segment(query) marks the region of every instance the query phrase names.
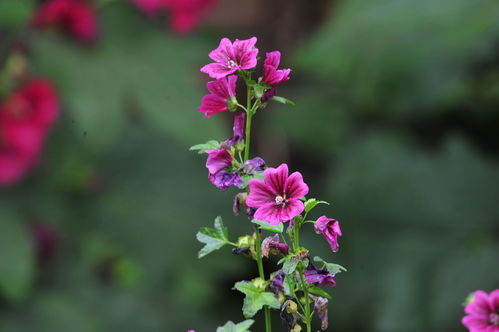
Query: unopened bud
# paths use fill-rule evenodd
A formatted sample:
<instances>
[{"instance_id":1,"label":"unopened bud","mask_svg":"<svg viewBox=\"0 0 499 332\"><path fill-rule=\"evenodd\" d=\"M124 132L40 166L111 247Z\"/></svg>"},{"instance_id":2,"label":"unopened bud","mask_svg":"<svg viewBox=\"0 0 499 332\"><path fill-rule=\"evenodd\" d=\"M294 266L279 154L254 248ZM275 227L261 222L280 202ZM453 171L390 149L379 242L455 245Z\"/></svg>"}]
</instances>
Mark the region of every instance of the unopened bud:
<instances>
[{"instance_id":1,"label":"unopened bud","mask_svg":"<svg viewBox=\"0 0 499 332\"><path fill-rule=\"evenodd\" d=\"M240 248L251 247L254 243L253 237L249 235L247 235L245 236L239 237L237 243L238 248Z\"/></svg>"},{"instance_id":2,"label":"unopened bud","mask_svg":"<svg viewBox=\"0 0 499 332\"><path fill-rule=\"evenodd\" d=\"M300 325L296 324L295 325L291 331L292 332L300 332L302 329Z\"/></svg>"},{"instance_id":3,"label":"unopened bud","mask_svg":"<svg viewBox=\"0 0 499 332\"><path fill-rule=\"evenodd\" d=\"M296 313L298 311L298 307L296 302L290 300L287 304L286 311L286 312L291 314L292 313Z\"/></svg>"},{"instance_id":4,"label":"unopened bud","mask_svg":"<svg viewBox=\"0 0 499 332\"><path fill-rule=\"evenodd\" d=\"M252 280L253 285L257 288L263 290L265 290L266 286L266 281L261 278L256 278Z\"/></svg>"}]
</instances>

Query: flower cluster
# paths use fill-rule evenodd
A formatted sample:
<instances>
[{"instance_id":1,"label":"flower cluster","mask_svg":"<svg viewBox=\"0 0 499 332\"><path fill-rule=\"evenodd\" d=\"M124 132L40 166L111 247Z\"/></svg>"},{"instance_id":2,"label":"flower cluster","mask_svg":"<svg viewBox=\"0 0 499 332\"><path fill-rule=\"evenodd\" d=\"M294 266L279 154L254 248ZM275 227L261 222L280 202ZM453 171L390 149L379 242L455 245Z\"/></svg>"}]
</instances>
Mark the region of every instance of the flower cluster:
<instances>
[{"instance_id":1,"label":"flower cluster","mask_svg":"<svg viewBox=\"0 0 499 332\"><path fill-rule=\"evenodd\" d=\"M0 185L4 186L12 184L17 181L30 169L35 165L39 157L46 135L57 118L59 111L58 101L54 87L48 81L41 79L32 79L4 99L0 105Z\"/></svg>"},{"instance_id":2,"label":"flower cluster","mask_svg":"<svg viewBox=\"0 0 499 332\"><path fill-rule=\"evenodd\" d=\"M41 28L52 27L56 27L60 29L82 42L91 42L97 37L98 28L95 10L90 3L83 0L48 0L42 3L36 12L33 19L33 24L37 27Z\"/></svg>"},{"instance_id":3,"label":"flower cluster","mask_svg":"<svg viewBox=\"0 0 499 332\"><path fill-rule=\"evenodd\" d=\"M480 290L474 292L465 308L465 313L467 314L462 320L463 325L467 327L470 332L499 332L499 289L496 289L489 294Z\"/></svg>"},{"instance_id":4,"label":"flower cluster","mask_svg":"<svg viewBox=\"0 0 499 332\"><path fill-rule=\"evenodd\" d=\"M257 38L248 39L232 41L224 37L217 48L208 54L213 61L200 69L214 80L207 83L208 94L202 98L199 110L207 118L222 112L234 112L233 138L220 142L213 140L190 148L207 154L208 179L217 187L226 191L230 186L243 190L235 194L233 207L234 215L239 215L240 208L245 208L247 215L256 228L253 234L239 237L235 242L230 241L221 217L217 217L213 228L203 227L197 235L197 239L206 245L198 252L200 258L226 245L233 245L233 254L241 254L256 260L260 276L250 281L237 282L234 288L245 295L243 313L246 318L250 318L263 309L265 315L266 331L270 331L270 309L280 309L280 316L290 331L299 331L303 322L311 332L311 321L314 314L321 322L322 330L328 327L328 293L319 287L336 286L335 276L344 269L339 265L327 262L316 256L312 259L310 252L299 243L299 230L308 223L313 224L316 232L323 235L332 252L339 251L338 239L342 234L338 220L322 216L315 220L308 220L308 215L317 205L329 203L312 198L307 199L309 188L300 172L290 172L287 164L282 164L275 168L267 167L261 157L250 158L251 118L270 102L293 103L276 95L278 85L289 80L291 69L279 69L282 54L278 51L267 52L262 69L263 75L255 80L251 77L258 63ZM272 255L281 256L280 265L267 279L263 267L263 259ZM236 90L239 81L243 81L246 88L245 105L240 104ZM237 325L248 326L254 321L248 320ZM263 231L274 233L262 239ZM231 321L224 326L236 326Z\"/></svg>"},{"instance_id":5,"label":"flower cluster","mask_svg":"<svg viewBox=\"0 0 499 332\"><path fill-rule=\"evenodd\" d=\"M170 14L171 26L174 31L180 34L188 33L198 25L204 17L214 6L219 0L132 0L136 6L149 16L154 16L163 11L169 11Z\"/></svg>"}]
</instances>

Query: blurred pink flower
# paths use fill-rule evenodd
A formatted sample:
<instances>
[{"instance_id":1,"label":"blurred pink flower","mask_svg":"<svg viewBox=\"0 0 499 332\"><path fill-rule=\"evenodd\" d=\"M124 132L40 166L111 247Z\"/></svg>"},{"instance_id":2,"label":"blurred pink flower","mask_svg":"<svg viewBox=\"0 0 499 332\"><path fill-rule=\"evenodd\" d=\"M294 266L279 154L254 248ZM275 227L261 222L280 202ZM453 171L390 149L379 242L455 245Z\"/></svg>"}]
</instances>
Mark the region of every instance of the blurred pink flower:
<instances>
[{"instance_id":1,"label":"blurred pink flower","mask_svg":"<svg viewBox=\"0 0 499 332\"><path fill-rule=\"evenodd\" d=\"M5 99L0 105L0 186L6 186L16 182L37 162L46 133L58 116L59 108L55 91L50 83L41 79L33 79Z\"/></svg>"},{"instance_id":2,"label":"blurred pink flower","mask_svg":"<svg viewBox=\"0 0 499 332\"><path fill-rule=\"evenodd\" d=\"M171 26L174 31L180 34L188 33L193 30L210 11L219 0L132 0L140 9L148 15L151 16L155 15L164 10L170 10Z\"/></svg>"},{"instance_id":3,"label":"blurred pink flower","mask_svg":"<svg viewBox=\"0 0 499 332\"><path fill-rule=\"evenodd\" d=\"M260 220L265 221L273 225L288 221L300 214L304 209L304 204L299 199L307 194L309 190L307 185L303 181L302 175L298 172L295 172L288 177L289 172L287 164L282 164L277 168L268 168L264 170L264 182L257 179L252 179L249 183L250 192L247 198L246 203L248 207L257 208L254 218Z\"/></svg>"},{"instance_id":4,"label":"blurred pink flower","mask_svg":"<svg viewBox=\"0 0 499 332\"><path fill-rule=\"evenodd\" d=\"M226 111L229 109L228 103L231 98L236 95L236 91L235 93L237 77L236 75L229 75L231 76L221 78L215 81L211 81L207 83L207 89L209 90L210 94L204 96L201 101L201 106L198 111L204 113L206 118L210 117L215 114Z\"/></svg>"},{"instance_id":5,"label":"blurred pink flower","mask_svg":"<svg viewBox=\"0 0 499 332\"><path fill-rule=\"evenodd\" d=\"M228 38L223 38L220 43L218 48L209 53L209 57L216 62L215 63L211 63L201 68L201 72L208 74L211 77L217 79L221 78L240 70L244 70L254 68L257 63L258 50L255 46L257 39L255 36L247 40L240 40L236 39L233 44Z\"/></svg>"},{"instance_id":6,"label":"blurred pink flower","mask_svg":"<svg viewBox=\"0 0 499 332\"><path fill-rule=\"evenodd\" d=\"M88 42L92 41L96 38L98 29L97 25L96 14L93 8L89 3L82 0L48 0L41 5L36 12L33 21L34 25L41 28L52 26L56 26L64 30L82 42Z\"/></svg>"},{"instance_id":7,"label":"blurred pink flower","mask_svg":"<svg viewBox=\"0 0 499 332\"><path fill-rule=\"evenodd\" d=\"M499 289L497 289L488 294L483 291L479 290L474 293L473 299L465 308L465 313L468 314L462 320L463 325L467 327L470 332L499 332Z\"/></svg>"},{"instance_id":8,"label":"blurred pink flower","mask_svg":"<svg viewBox=\"0 0 499 332\"><path fill-rule=\"evenodd\" d=\"M338 251L339 247L338 240L338 236L342 236L342 234L339 223L337 220L324 216L320 216L317 220L315 224L315 230L318 232L323 234L329 244L332 251L334 252Z\"/></svg>"}]
</instances>

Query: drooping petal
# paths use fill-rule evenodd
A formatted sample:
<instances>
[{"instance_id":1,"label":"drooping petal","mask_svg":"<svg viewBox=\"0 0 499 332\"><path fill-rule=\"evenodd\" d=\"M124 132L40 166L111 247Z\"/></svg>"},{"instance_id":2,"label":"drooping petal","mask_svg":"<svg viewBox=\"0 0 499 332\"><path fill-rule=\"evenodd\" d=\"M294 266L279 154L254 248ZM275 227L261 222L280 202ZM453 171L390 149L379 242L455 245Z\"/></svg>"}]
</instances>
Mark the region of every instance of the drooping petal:
<instances>
[{"instance_id":1,"label":"drooping petal","mask_svg":"<svg viewBox=\"0 0 499 332\"><path fill-rule=\"evenodd\" d=\"M215 174L224 168L228 167L232 165L233 158L227 150L223 149L217 150L208 150L204 151L208 154L208 158L205 166L208 168L210 174Z\"/></svg>"},{"instance_id":2,"label":"drooping petal","mask_svg":"<svg viewBox=\"0 0 499 332\"><path fill-rule=\"evenodd\" d=\"M224 170L220 171L215 174L209 174L209 180L218 188L223 190L227 190L230 186L239 186L242 184L242 180L239 174L235 173L231 173Z\"/></svg>"},{"instance_id":3,"label":"drooping petal","mask_svg":"<svg viewBox=\"0 0 499 332\"><path fill-rule=\"evenodd\" d=\"M211 78L218 79L219 79L226 76L231 74L238 70L238 68L237 67L231 68L224 64L218 63L211 63L204 66L199 70L202 72L208 74Z\"/></svg>"},{"instance_id":4,"label":"drooping petal","mask_svg":"<svg viewBox=\"0 0 499 332\"><path fill-rule=\"evenodd\" d=\"M246 204L248 207L259 208L266 204L275 204L275 196L272 191L272 190L268 185L261 181L257 179L251 179L249 183L249 188L250 192L246 200Z\"/></svg>"},{"instance_id":5,"label":"drooping petal","mask_svg":"<svg viewBox=\"0 0 499 332\"><path fill-rule=\"evenodd\" d=\"M288 177L284 185L284 192L288 199L298 199L306 195L309 190L308 186L304 183L302 175L298 172L295 172Z\"/></svg>"},{"instance_id":6,"label":"drooping petal","mask_svg":"<svg viewBox=\"0 0 499 332\"><path fill-rule=\"evenodd\" d=\"M298 200L290 200L282 209L281 216L284 222L292 219L296 216L302 213L304 209L304 204L302 201Z\"/></svg>"},{"instance_id":7,"label":"drooping petal","mask_svg":"<svg viewBox=\"0 0 499 332\"><path fill-rule=\"evenodd\" d=\"M255 213L254 218L260 220L265 221L270 224L272 225L276 225L282 222L283 221L281 215L281 207L277 206L273 203L269 203L259 207Z\"/></svg>"},{"instance_id":8,"label":"drooping petal","mask_svg":"<svg viewBox=\"0 0 499 332\"><path fill-rule=\"evenodd\" d=\"M271 188L272 192L276 195L282 195L284 192L285 184L288 177L288 167L286 164L282 164L276 168L267 168L264 172L264 182Z\"/></svg>"},{"instance_id":9,"label":"drooping petal","mask_svg":"<svg viewBox=\"0 0 499 332\"><path fill-rule=\"evenodd\" d=\"M201 101L201 107L197 109L199 110L197 111L204 113L206 118L210 117L214 114L226 111L228 110L227 104L226 100L218 96L211 94L209 95L204 95Z\"/></svg>"},{"instance_id":10,"label":"drooping petal","mask_svg":"<svg viewBox=\"0 0 499 332\"><path fill-rule=\"evenodd\" d=\"M227 89L229 96L235 96L236 94L236 84L238 77L237 75L232 75L227 77L228 80Z\"/></svg>"},{"instance_id":11,"label":"drooping petal","mask_svg":"<svg viewBox=\"0 0 499 332\"><path fill-rule=\"evenodd\" d=\"M249 174L254 174L263 170L265 165L265 161L261 158L259 157L255 157L255 158L247 160L243 165L242 170L244 173Z\"/></svg>"},{"instance_id":12,"label":"drooping petal","mask_svg":"<svg viewBox=\"0 0 499 332\"><path fill-rule=\"evenodd\" d=\"M206 86L209 92L226 100L230 99L229 88L228 79L225 77L221 78L216 80L217 81L212 81L208 82Z\"/></svg>"}]
</instances>

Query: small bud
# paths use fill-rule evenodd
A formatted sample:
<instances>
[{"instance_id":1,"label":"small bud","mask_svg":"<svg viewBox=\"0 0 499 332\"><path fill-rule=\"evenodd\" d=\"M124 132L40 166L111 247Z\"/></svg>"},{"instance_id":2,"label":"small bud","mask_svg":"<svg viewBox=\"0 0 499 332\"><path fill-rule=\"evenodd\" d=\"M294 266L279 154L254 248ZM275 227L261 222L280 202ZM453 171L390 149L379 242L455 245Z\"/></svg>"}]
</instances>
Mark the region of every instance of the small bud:
<instances>
[{"instance_id":1,"label":"small bud","mask_svg":"<svg viewBox=\"0 0 499 332\"><path fill-rule=\"evenodd\" d=\"M236 105L238 104L237 100L235 96L231 96L231 97L227 102L227 106L229 110L229 111L233 112L237 110L238 106Z\"/></svg>"},{"instance_id":2,"label":"small bud","mask_svg":"<svg viewBox=\"0 0 499 332\"><path fill-rule=\"evenodd\" d=\"M288 313L296 313L298 311L298 307L296 302L290 300L287 304L286 311Z\"/></svg>"},{"instance_id":3,"label":"small bud","mask_svg":"<svg viewBox=\"0 0 499 332\"><path fill-rule=\"evenodd\" d=\"M254 244L254 240L252 236L248 235L244 236L242 236L238 238L237 244L238 248L241 248L250 247Z\"/></svg>"},{"instance_id":4,"label":"small bud","mask_svg":"<svg viewBox=\"0 0 499 332\"><path fill-rule=\"evenodd\" d=\"M286 298L282 292L278 292L277 294L277 298L280 303L283 304L286 299Z\"/></svg>"},{"instance_id":5,"label":"small bud","mask_svg":"<svg viewBox=\"0 0 499 332\"><path fill-rule=\"evenodd\" d=\"M291 331L292 332L300 332L302 329L300 325L296 324Z\"/></svg>"},{"instance_id":6,"label":"small bud","mask_svg":"<svg viewBox=\"0 0 499 332\"><path fill-rule=\"evenodd\" d=\"M266 281L261 278L256 278L252 280L253 285L257 288L261 290L265 290L266 286Z\"/></svg>"}]
</instances>

